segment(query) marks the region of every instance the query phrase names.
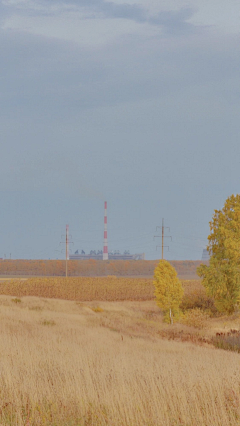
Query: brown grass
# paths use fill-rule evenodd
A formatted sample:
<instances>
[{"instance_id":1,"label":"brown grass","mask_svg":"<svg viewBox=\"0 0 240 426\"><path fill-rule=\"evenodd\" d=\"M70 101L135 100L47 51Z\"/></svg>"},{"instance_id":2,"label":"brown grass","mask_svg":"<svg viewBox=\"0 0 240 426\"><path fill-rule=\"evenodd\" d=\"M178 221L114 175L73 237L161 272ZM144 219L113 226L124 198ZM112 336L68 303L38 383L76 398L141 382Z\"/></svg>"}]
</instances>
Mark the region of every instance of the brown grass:
<instances>
[{"instance_id":1,"label":"brown grass","mask_svg":"<svg viewBox=\"0 0 240 426\"><path fill-rule=\"evenodd\" d=\"M202 284L201 280L182 280L182 284L184 289L184 295L182 303L180 307L184 311L190 309L194 309L198 308L201 309L206 310L215 315L218 313L214 305L214 301L207 296L205 288Z\"/></svg>"},{"instance_id":2,"label":"brown grass","mask_svg":"<svg viewBox=\"0 0 240 426\"><path fill-rule=\"evenodd\" d=\"M181 326L167 326L162 323L162 316L154 301L138 302L73 302L24 296L19 304L12 303L12 297L0 296L0 326L0 421L1 425L112 426L158 425L175 426L236 425L240 424L240 370L239 355L211 348L196 346L191 343L184 343L159 339L159 333L170 329L177 331ZM97 306L98 312L93 311Z\"/></svg>"}]
</instances>

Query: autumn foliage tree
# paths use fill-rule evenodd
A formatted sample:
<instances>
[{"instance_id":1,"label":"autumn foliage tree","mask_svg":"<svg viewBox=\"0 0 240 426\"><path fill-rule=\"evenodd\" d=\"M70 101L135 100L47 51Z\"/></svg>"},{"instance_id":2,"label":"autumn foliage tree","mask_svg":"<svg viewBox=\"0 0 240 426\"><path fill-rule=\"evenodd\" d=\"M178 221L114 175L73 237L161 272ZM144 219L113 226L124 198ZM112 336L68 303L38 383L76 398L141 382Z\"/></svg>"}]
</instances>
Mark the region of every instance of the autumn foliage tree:
<instances>
[{"instance_id":1,"label":"autumn foliage tree","mask_svg":"<svg viewBox=\"0 0 240 426\"><path fill-rule=\"evenodd\" d=\"M175 269L170 263L165 260L160 260L154 272L154 279L156 302L159 307L164 311L165 316L165 320L172 323L175 316L176 317L179 311L179 307L181 303L183 295L183 290L182 285L180 281L177 276L177 273Z\"/></svg>"},{"instance_id":2,"label":"autumn foliage tree","mask_svg":"<svg viewBox=\"0 0 240 426\"><path fill-rule=\"evenodd\" d=\"M216 307L220 312L224 312L230 314L239 306L240 300L240 195L231 195L226 201L222 210L215 210L210 226L210 234L208 238L209 243L207 248L210 255L210 259L209 266L205 265L201 265L197 270L198 275L203 278L203 283L209 296L213 297Z\"/></svg>"}]
</instances>

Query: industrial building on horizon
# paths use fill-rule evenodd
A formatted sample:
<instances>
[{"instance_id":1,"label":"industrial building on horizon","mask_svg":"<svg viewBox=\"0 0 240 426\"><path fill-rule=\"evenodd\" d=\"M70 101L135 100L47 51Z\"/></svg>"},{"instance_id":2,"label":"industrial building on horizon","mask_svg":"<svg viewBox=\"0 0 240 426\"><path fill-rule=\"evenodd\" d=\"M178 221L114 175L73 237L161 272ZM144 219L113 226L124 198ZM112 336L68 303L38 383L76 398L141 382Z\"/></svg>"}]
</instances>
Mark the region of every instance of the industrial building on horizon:
<instances>
[{"instance_id":1,"label":"industrial building on horizon","mask_svg":"<svg viewBox=\"0 0 240 426\"><path fill-rule=\"evenodd\" d=\"M131 254L127 251L125 251L122 255L119 251L109 252L108 255L108 259L103 259L103 253L104 252L100 251L91 250L89 254L87 254L82 250L79 254L78 249L74 254L70 255L69 258L71 260L88 260L92 259L97 260L145 260L145 253Z\"/></svg>"},{"instance_id":2,"label":"industrial building on horizon","mask_svg":"<svg viewBox=\"0 0 240 426\"><path fill-rule=\"evenodd\" d=\"M78 249L73 255L69 255L69 260L87 260L91 259L100 260L145 260L145 253L135 254L130 254L128 250L127 252L126 249L122 255L119 251L109 252L108 251L107 226L107 203L105 200L104 205L104 234L103 251L101 250L95 251L97 250L91 250L89 254L86 254L84 250L83 250L79 253ZM68 253L68 248L67 251Z\"/></svg>"}]
</instances>

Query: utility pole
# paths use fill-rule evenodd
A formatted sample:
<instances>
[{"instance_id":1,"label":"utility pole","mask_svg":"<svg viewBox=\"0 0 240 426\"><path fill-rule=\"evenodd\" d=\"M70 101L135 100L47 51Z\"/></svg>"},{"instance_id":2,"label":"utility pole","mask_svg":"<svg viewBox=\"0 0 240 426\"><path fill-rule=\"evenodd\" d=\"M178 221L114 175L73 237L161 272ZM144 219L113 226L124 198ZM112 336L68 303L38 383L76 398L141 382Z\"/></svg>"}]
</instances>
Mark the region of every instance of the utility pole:
<instances>
[{"instance_id":1,"label":"utility pole","mask_svg":"<svg viewBox=\"0 0 240 426\"><path fill-rule=\"evenodd\" d=\"M69 225L66 225L66 278L68 275L68 264L69 252L68 244L69 242L68 243L69 238L68 233L69 235Z\"/></svg>"},{"instance_id":2,"label":"utility pole","mask_svg":"<svg viewBox=\"0 0 240 426\"><path fill-rule=\"evenodd\" d=\"M156 227L156 232L158 228L161 228L162 230L162 234L161 236L157 235L154 236L154 238L162 237L162 245L161 243L162 255L162 261L164 258L164 248L168 248L169 251L169 246L165 246L164 243L164 238L171 238L171 242L172 241L172 237L170 236L165 236L165 232L164 234L165 228L169 230L170 232L170 228L169 227L165 227L164 224L164 219L162 219L162 225L161 227L159 226ZM156 245L156 251L158 247L161 247Z\"/></svg>"},{"instance_id":3,"label":"utility pole","mask_svg":"<svg viewBox=\"0 0 240 426\"><path fill-rule=\"evenodd\" d=\"M162 259L163 261L164 253L164 219L162 219Z\"/></svg>"},{"instance_id":4,"label":"utility pole","mask_svg":"<svg viewBox=\"0 0 240 426\"><path fill-rule=\"evenodd\" d=\"M69 252L69 244L73 244L73 242L69 241L69 225L66 225L66 231L65 242L60 242L60 244L65 244L65 275L67 278L68 274L68 268ZM63 236L62 237L63 239Z\"/></svg>"}]
</instances>

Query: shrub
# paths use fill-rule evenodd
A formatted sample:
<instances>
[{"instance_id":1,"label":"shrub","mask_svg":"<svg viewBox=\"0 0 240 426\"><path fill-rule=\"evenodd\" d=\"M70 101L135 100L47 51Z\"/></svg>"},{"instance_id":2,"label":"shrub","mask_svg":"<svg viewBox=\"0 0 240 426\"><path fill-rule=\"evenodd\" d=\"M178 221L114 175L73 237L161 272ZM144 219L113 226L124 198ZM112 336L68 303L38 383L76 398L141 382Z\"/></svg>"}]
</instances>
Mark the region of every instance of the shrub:
<instances>
[{"instance_id":1,"label":"shrub","mask_svg":"<svg viewBox=\"0 0 240 426\"><path fill-rule=\"evenodd\" d=\"M51 326L56 325L55 321L51 320L44 320L43 322L42 320L42 325L49 326Z\"/></svg>"},{"instance_id":2,"label":"shrub","mask_svg":"<svg viewBox=\"0 0 240 426\"><path fill-rule=\"evenodd\" d=\"M202 328L203 328L207 325L207 321L209 317L209 315L205 310L205 312L200 309L200 308L196 308L187 311L183 314L180 321L184 324L190 326L201 329Z\"/></svg>"},{"instance_id":3,"label":"shrub","mask_svg":"<svg viewBox=\"0 0 240 426\"><path fill-rule=\"evenodd\" d=\"M101 307L97 306L98 307L93 307L91 308L94 312L99 313L104 311Z\"/></svg>"},{"instance_id":4,"label":"shrub","mask_svg":"<svg viewBox=\"0 0 240 426\"><path fill-rule=\"evenodd\" d=\"M17 298L13 298L15 299L12 299L12 302L17 304L21 303L21 299Z\"/></svg>"},{"instance_id":5,"label":"shrub","mask_svg":"<svg viewBox=\"0 0 240 426\"><path fill-rule=\"evenodd\" d=\"M212 315L216 315L218 312L214 304L214 299L206 295L206 290L202 284L200 280L184 280L182 282L184 290L184 295L182 301L179 308L185 312L186 310L198 308L202 310L206 310Z\"/></svg>"},{"instance_id":6,"label":"shrub","mask_svg":"<svg viewBox=\"0 0 240 426\"><path fill-rule=\"evenodd\" d=\"M215 347L226 350L234 351L239 353L240 351L240 331L238 330L230 330L229 332L225 333L216 333L216 337L213 338L212 341Z\"/></svg>"}]
</instances>

